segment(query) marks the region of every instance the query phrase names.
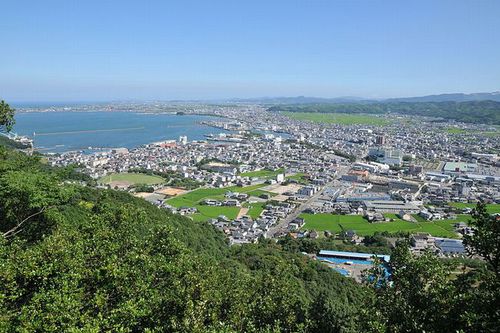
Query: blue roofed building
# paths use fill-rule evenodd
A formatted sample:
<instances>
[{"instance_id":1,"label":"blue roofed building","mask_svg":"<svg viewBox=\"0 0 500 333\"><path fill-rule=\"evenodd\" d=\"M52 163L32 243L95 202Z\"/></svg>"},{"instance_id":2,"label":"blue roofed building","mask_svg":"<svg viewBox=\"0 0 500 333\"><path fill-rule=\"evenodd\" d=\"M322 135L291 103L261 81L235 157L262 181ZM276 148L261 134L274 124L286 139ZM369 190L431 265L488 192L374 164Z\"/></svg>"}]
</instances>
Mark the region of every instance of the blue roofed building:
<instances>
[{"instance_id":1,"label":"blue roofed building","mask_svg":"<svg viewBox=\"0 0 500 333\"><path fill-rule=\"evenodd\" d=\"M466 254L466 251L462 241L461 240L451 239L435 239L435 244L441 254L447 256L458 255L462 255Z\"/></svg>"}]
</instances>

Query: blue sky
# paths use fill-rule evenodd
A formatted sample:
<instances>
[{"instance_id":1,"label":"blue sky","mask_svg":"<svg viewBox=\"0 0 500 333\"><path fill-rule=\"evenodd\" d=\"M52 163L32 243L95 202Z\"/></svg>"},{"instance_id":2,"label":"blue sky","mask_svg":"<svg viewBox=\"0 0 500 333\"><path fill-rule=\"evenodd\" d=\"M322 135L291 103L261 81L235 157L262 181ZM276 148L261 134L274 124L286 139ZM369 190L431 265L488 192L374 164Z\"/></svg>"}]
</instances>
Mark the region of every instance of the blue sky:
<instances>
[{"instance_id":1,"label":"blue sky","mask_svg":"<svg viewBox=\"0 0 500 333\"><path fill-rule=\"evenodd\" d=\"M3 1L0 25L0 97L9 101L62 101L178 99L211 99L237 97L290 96L298 95L332 97L340 96L385 97L410 96L450 92L483 92L500 90L500 0L433 0L427 1L321 0L177 1L71 1Z\"/></svg>"}]
</instances>

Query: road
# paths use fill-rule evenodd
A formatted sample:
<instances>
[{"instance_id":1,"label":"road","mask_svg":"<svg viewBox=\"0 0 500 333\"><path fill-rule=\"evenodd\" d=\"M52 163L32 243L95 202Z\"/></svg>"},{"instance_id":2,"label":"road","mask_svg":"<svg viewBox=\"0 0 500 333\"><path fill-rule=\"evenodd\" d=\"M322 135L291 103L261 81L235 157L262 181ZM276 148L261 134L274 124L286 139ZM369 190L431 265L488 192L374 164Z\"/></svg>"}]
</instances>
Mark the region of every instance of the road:
<instances>
[{"instance_id":1,"label":"road","mask_svg":"<svg viewBox=\"0 0 500 333\"><path fill-rule=\"evenodd\" d=\"M338 178L347 173L349 167L342 166L338 170L337 179L334 180L328 183L319 191L312 196L306 201L302 203L290 214L286 218L282 220L276 225L269 229L267 233L267 238L272 238L276 236L274 235L279 235L284 232L288 232L288 224L298 217L303 211L311 206L313 202L321 197L326 189L330 187L335 186L338 182Z\"/></svg>"}]
</instances>

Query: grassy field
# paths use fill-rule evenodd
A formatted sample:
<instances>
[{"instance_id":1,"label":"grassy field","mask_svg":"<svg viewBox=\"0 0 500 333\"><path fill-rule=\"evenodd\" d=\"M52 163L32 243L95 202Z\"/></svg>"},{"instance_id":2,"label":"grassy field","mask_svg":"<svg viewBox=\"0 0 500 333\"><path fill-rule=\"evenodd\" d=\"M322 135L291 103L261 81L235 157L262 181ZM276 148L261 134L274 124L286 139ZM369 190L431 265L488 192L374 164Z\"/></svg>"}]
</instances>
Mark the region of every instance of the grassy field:
<instances>
[{"instance_id":1,"label":"grassy field","mask_svg":"<svg viewBox=\"0 0 500 333\"><path fill-rule=\"evenodd\" d=\"M450 206L461 209L468 208L475 208L477 204L473 203L462 203L452 202L448 204L450 205ZM491 214L495 214L500 213L500 204L487 204L486 206L487 212Z\"/></svg>"},{"instance_id":2,"label":"grassy field","mask_svg":"<svg viewBox=\"0 0 500 333\"><path fill-rule=\"evenodd\" d=\"M467 130L459 128L458 128L451 127L446 129L446 132L450 134L463 134L467 133Z\"/></svg>"},{"instance_id":3,"label":"grassy field","mask_svg":"<svg viewBox=\"0 0 500 333\"><path fill-rule=\"evenodd\" d=\"M283 114L293 119L310 121L324 123L330 123L346 125L361 124L382 126L390 123L389 120L371 115L350 114L340 113L326 113L304 112L283 112Z\"/></svg>"},{"instance_id":4,"label":"grassy field","mask_svg":"<svg viewBox=\"0 0 500 333\"><path fill-rule=\"evenodd\" d=\"M285 177L288 179L292 179L300 183L307 184L308 182L307 180L303 179L304 173L297 173L291 176Z\"/></svg>"},{"instance_id":5,"label":"grassy field","mask_svg":"<svg viewBox=\"0 0 500 333\"><path fill-rule=\"evenodd\" d=\"M470 217L469 215L459 215L456 220L445 220L433 222L409 222L396 218L395 214L386 214L386 217L395 219L391 222L370 223L361 216L357 215L307 214L301 214L306 222L303 229L312 230L323 231L327 230L338 233L344 230L355 230L360 235L364 236L385 231L392 233L399 232L399 231L413 233L422 232L426 232L438 237L443 237L456 238L457 236L453 228L453 224L462 221L467 222Z\"/></svg>"},{"instance_id":6,"label":"grassy field","mask_svg":"<svg viewBox=\"0 0 500 333\"><path fill-rule=\"evenodd\" d=\"M258 218L263 210L265 205L265 203L254 203L249 206L249 210L247 214L248 215L254 220Z\"/></svg>"},{"instance_id":7,"label":"grassy field","mask_svg":"<svg viewBox=\"0 0 500 333\"><path fill-rule=\"evenodd\" d=\"M223 215L230 219L235 219L240 211L240 207L217 207L211 206L197 205L196 207L200 213L194 214L199 216L196 216L197 220L207 220L211 218L215 218L221 215Z\"/></svg>"},{"instance_id":8,"label":"grassy field","mask_svg":"<svg viewBox=\"0 0 500 333\"><path fill-rule=\"evenodd\" d=\"M258 184L245 187L239 187L235 186L224 188L201 188L167 200L167 203L175 207L187 206L192 207L199 203L205 199L210 199L223 200L226 192L231 191L231 192L248 193L257 190L266 184Z\"/></svg>"},{"instance_id":9,"label":"grassy field","mask_svg":"<svg viewBox=\"0 0 500 333\"><path fill-rule=\"evenodd\" d=\"M138 173L117 173L109 175L100 178L98 182L104 184L108 184L115 181L125 181L134 184L145 184L150 185L163 183L164 181L163 177L149 175Z\"/></svg>"},{"instance_id":10,"label":"grassy field","mask_svg":"<svg viewBox=\"0 0 500 333\"><path fill-rule=\"evenodd\" d=\"M485 136L491 137L495 137L500 135L500 131L483 131L467 129L456 128L454 127L450 127L445 129L446 132L450 134L479 134Z\"/></svg>"},{"instance_id":11,"label":"grassy field","mask_svg":"<svg viewBox=\"0 0 500 333\"><path fill-rule=\"evenodd\" d=\"M219 200L224 198L224 194L229 190L226 188L217 188L209 189L201 188L167 200L167 203L175 207L187 206L192 207L196 205L200 201L204 199L210 198Z\"/></svg>"},{"instance_id":12,"label":"grassy field","mask_svg":"<svg viewBox=\"0 0 500 333\"><path fill-rule=\"evenodd\" d=\"M500 131L491 131L489 132L482 132L481 134L488 137L493 137L500 136Z\"/></svg>"},{"instance_id":13,"label":"grassy field","mask_svg":"<svg viewBox=\"0 0 500 333\"><path fill-rule=\"evenodd\" d=\"M274 193L258 189L247 193L249 194L247 195L258 197L263 194L267 194L271 196L272 197L277 195L278 194Z\"/></svg>"}]
</instances>

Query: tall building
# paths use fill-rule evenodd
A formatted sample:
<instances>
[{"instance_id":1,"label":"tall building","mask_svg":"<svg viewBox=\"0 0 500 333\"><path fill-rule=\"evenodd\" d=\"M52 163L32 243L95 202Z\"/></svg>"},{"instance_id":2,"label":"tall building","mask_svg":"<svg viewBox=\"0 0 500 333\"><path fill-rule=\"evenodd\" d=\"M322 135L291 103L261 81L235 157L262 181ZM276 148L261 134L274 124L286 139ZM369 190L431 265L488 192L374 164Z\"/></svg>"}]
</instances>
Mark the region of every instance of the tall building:
<instances>
[{"instance_id":1,"label":"tall building","mask_svg":"<svg viewBox=\"0 0 500 333\"><path fill-rule=\"evenodd\" d=\"M179 139L179 143L182 145L186 145L187 143L187 136L180 136Z\"/></svg>"},{"instance_id":2,"label":"tall building","mask_svg":"<svg viewBox=\"0 0 500 333\"><path fill-rule=\"evenodd\" d=\"M377 159L377 161L390 165L401 165L402 163L403 152L399 149L379 147L374 147L369 149L368 155Z\"/></svg>"},{"instance_id":3,"label":"tall building","mask_svg":"<svg viewBox=\"0 0 500 333\"><path fill-rule=\"evenodd\" d=\"M379 145L384 145L386 144L386 140L385 135L377 135L376 138L376 144Z\"/></svg>"}]
</instances>

